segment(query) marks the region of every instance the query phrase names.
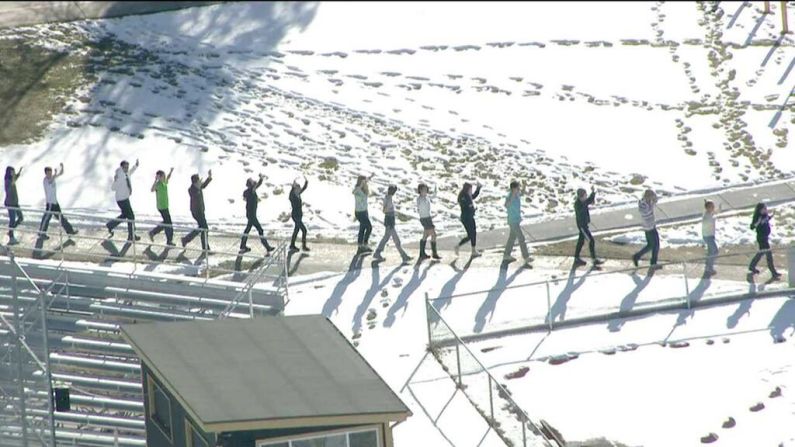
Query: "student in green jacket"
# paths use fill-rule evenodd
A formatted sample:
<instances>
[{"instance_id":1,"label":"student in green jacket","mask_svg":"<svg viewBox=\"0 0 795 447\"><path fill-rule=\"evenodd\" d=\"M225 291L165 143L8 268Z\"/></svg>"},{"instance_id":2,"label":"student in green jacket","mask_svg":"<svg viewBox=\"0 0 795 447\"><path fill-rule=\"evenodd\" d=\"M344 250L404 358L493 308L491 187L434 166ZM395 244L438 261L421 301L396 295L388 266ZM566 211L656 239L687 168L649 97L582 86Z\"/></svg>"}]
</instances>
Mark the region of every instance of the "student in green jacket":
<instances>
[{"instance_id":1,"label":"student in green jacket","mask_svg":"<svg viewBox=\"0 0 795 447\"><path fill-rule=\"evenodd\" d=\"M174 168L172 167L167 175L161 170L156 171L156 178L150 190L156 194L156 203L157 209L163 220L158 226L149 231L149 237L152 242L155 235L164 230L167 240L167 245L174 246L173 237L173 229L172 222L169 210L168 189L168 183L173 172Z\"/></svg>"}]
</instances>

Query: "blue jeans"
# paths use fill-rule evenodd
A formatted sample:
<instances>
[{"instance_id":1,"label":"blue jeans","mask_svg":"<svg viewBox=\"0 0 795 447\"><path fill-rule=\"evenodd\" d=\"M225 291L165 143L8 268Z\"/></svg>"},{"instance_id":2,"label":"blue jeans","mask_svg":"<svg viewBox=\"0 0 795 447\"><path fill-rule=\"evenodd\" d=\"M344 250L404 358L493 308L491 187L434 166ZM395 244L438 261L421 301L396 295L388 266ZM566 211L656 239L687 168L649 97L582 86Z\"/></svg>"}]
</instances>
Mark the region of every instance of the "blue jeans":
<instances>
[{"instance_id":1,"label":"blue jeans","mask_svg":"<svg viewBox=\"0 0 795 447\"><path fill-rule=\"evenodd\" d=\"M707 249L707 257L705 261L705 271L710 272L714 270L715 257L718 253L718 248L716 243L715 236L704 236L703 239L706 245Z\"/></svg>"},{"instance_id":2,"label":"blue jeans","mask_svg":"<svg viewBox=\"0 0 795 447\"><path fill-rule=\"evenodd\" d=\"M14 234L13 229L23 220L23 216L22 211L14 207L9 206L7 209L9 216L9 229L8 233L9 237L13 238Z\"/></svg>"}]
</instances>

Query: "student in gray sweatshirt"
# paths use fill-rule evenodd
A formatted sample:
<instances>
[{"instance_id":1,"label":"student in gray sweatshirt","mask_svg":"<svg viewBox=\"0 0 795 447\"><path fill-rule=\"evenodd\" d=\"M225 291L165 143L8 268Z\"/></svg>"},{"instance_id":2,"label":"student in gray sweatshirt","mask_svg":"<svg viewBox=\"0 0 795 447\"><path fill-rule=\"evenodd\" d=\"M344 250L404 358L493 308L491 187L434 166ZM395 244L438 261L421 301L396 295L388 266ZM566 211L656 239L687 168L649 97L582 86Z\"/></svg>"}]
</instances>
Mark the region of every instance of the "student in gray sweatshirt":
<instances>
[{"instance_id":1,"label":"student in gray sweatshirt","mask_svg":"<svg viewBox=\"0 0 795 447\"><path fill-rule=\"evenodd\" d=\"M402 248L400 240L397 232L395 226L396 221L395 217L396 211L393 201L393 197L398 188L394 185L390 185L384 198L383 205L385 233L378 245L372 259L379 261L385 260L381 255L389 239L391 238L402 257L404 263L409 261L413 258L407 254Z\"/></svg>"},{"instance_id":2,"label":"student in gray sweatshirt","mask_svg":"<svg viewBox=\"0 0 795 447\"><path fill-rule=\"evenodd\" d=\"M647 189L644 193L643 197L638 203L638 207L642 220L642 227L645 233L646 245L632 257L633 264L637 267L641 257L650 251L651 255L650 264L653 269L658 269L662 267L657 264L660 243L654 213L654 207L657 202L657 196L653 190Z\"/></svg>"}]
</instances>

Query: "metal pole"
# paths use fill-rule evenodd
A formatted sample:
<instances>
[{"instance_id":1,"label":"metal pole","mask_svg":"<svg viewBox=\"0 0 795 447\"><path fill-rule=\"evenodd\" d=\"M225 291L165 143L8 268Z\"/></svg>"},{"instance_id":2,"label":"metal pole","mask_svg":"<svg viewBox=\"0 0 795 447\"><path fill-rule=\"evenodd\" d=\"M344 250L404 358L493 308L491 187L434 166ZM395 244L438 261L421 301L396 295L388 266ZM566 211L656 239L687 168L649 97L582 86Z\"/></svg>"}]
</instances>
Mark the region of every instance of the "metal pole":
<instances>
[{"instance_id":1,"label":"metal pole","mask_svg":"<svg viewBox=\"0 0 795 447\"><path fill-rule=\"evenodd\" d=\"M205 276L205 280L209 280L210 276L209 267L209 238L208 229L203 229L202 231L204 236L205 246L204 252L205 256L205 269L206 267Z\"/></svg>"},{"instance_id":2,"label":"metal pole","mask_svg":"<svg viewBox=\"0 0 795 447\"><path fill-rule=\"evenodd\" d=\"M134 274L137 270L137 250L136 235L135 220L131 221L127 219L128 223L131 223L133 228L132 241L133 256L134 262L134 268L133 272Z\"/></svg>"},{"instance_id":3,"label":"metal pole","mask_svg":"<svg viewBox=\"0 0 795 447\"><path fill-rule=\"evenodd\" d=\"M687 274L687 266L686 261L682 261L683 270L683 274L685 286L686 295L685 297L687 304L688 309L690 309L690 295L689 284Z\"/></svg>"},{"instance_id":4,"label":"metal pole","mask_svg":"<svg viewBox=\"0 0 795 447\"><path fill-rule=\"evenodd\" d=\"M20 418L22 433L22 446L28 447L27 425L26 412L26 398L23 377L22 358L22 344L20 338L19 303L18 297L16 269L12 269L11 277L12 281L12 290L14 318L16 345L17 380L19 387L19 403L21 415Z\"/></svg>"},{"instance_id":5,"label":"metal pole","mask_svg":"<svg viewBox=\"0 0 795 447\"><path fill-rule=\"evenodd\" d=\"M59 212L58 216L59 220L59 237L61 264L62 265L64 261L64 252L63 231L62 225L63 219L63 214Z\"/></svg>"},{"instance_id":6,"label":"metal pole","mask_svg":"<svg viewBox=\"0 0 795 447\"><path fill-rule=\"evenodd\" d=\"M787 2L785 1L781 1L780 3L781 7L782 19L782 34L789 34L788 25Z\"/></svg>"},{"instance_id":7,"label":"metal pole","mask_svg":"<svg viewBox=\"0 0 795 447\"><path fill-rule=\"evenodd\" d=\"M765 2L764 0L764 12L765 14L769 14L770 12L770 2L766 0Z\"/></svg>"},{"instance_id":8,"label":"metal pole","mask_svg":"<svg viewBox=\"0 0 795 447\"><path fill-rule=\"evenodd\" d=\"M553 329L553 326L551 310L551 301L549 280L545 281L546 286L546 290L548 309L547 317L548 323L548 330L550 333Z\"/></svg>"},{"instance_id":9,"label":"metal pole","mask_svg":"<svg viewBox=\"0 0 795 447\"><path fill-rule=\"evenodd\" d=\"M490 406L491 420L492 424L495 421L494 416L494 404L493 399L492 382L492 378L490 374L488 375L489 381L488 379L489 391L489 398Z\"/></svg>"},{"instance_id":10,"label":"metal pole","mask_svg":"<svg viewBox=\"0 0 795 447\"><path fill-rule=\"evenodd\" d=\"M459 349L459 345L457 342L456 347L456 355L457 365L458 383L459 387L462 387L461 370L460 354Z\"/></svg>"},{"instance_id":11,"label":"metal pole","mask_svg":"<svg viewBox=\"0 0 795 447\"><path fill-rule=\"evenodd\" d=\"M430 308L431 304L430 304L428 292L426 290L425 294L426 314L426 323L428 334L428 345L429 349L433 349L433 340L431 334L432 334L431 329L431 318L430 320L431 313Z\"/></svg>"},{"instance_id":12,"label":"metal pole","mask_svg":"<svg viewBox=\"0 0 795 447\"><path fill-rule=\"evenodd\" d=\"M52 441L52 446L56 447L56 440L55 421L53 403L54 392L52 385L52 379L48 340L47 317L47 311L45 301L44 292L42 291L39 295L40 310L42 322L43 342L44 358L46 367L45 376L47 382L48 400L47 398L48 408L48 413L50 425L50 434Z\"/></svg>"},{"instance_id":13,"label":"metal pole","mask_svg":"<svg viewBox=\"0 0 795 447\"><path fill-rule=\"evenodd\" d=\"M526 446L527 444L526 429L526 423L523 418L524 417L521 417L522 421L522 430L523 446L527 447Z\"/></svg>"},{"instance_id":14,"label":"metal pole","mask_svg":"<svg viewBox=\"0 0 795 447\"><path fill-rule=\"evenodd\" d=\"M248 292L250 314L250 318L254 319L253 301L253 297L252 288L254 287L249 287Z\"/></svg>"}]
</instances>

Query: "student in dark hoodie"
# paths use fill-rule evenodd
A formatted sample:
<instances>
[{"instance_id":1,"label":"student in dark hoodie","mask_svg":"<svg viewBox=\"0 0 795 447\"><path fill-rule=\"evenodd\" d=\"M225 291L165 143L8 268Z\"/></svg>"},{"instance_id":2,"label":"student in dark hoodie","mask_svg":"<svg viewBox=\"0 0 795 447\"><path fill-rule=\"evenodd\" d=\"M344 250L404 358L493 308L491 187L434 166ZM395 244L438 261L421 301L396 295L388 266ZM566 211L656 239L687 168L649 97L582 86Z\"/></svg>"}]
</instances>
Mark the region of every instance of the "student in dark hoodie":
<instances>
[{"instance_id":1,"label":"student in dark hoodie","mask_svg":"<svg viewBox=\"0 0 795 447\"><path fill-rule=\"evenodd\" d=\"M766 256L767 265L773 279L779 279L782 275L776 271L773 260L772 252L770 251L769 236L771 232L770 224L770 220L773 216L767 209L765 204L760 202L756 205L750 227L751 229L756 230L756 238L759 246L759 250L752 260L749 266L749 270L750 274L754 275L759 273L756 267L762 256Z\"/></svg>"},{"instance_id":2,"label":"student in dark hoodie","mask_svg":"<svg viewBox=\"0 0 795 447\"><path fill-rule=\"evenodd\" d=\"M476 245L477 231L475 219L475 209L474 200L478 197L481 190L481 184L477 182L477 188L473 194L472 189L472 184L465 181L458 196L458 202L461 212L460 219L465 229L467 236L460 241L455 247L455 252L458 256L459 248L468 242L471 244L471 257L479 257L481 253L477 250Z\"/></svg>"},{"instance_id":3,"label":"student in dark hoodie","mask_svg":"<svg viewBox=\"0 0 795 447\"><path fill-rule=\"evenodd\" d=\"M260 241L267 252L268 257L274 249L268 242L264 236L264 232L257 218L257 210L259 199L256 193L256 189L262 184L264 175L260 173L258 182L251 178L247 180L246 185L247 187L243 194L243 197L246 203L246 210L247 224L241 239L240 250L241 254L252 250L246 246L249 232L253 226L256 229L260 237Z\"/></svg>"},{"instance_id":4,"label":"student in dark hoodie","mask_svg":"<svg viewBox=\"0 0 795 447\"><path fill-rule=\"evenodd\" d=\"M306 242L307 234L307 230L302 220L302 200L301 195L306 189L308 185L308 180L305 178L303 187L300 186L296 179L293 183L289 194L289 198L291 205L291 217L294 223L294 228L289 249L291 252L295 252L299 251L298 247L295 245L297 236L300 230L302 233L302 247L303 251L310 251Z\"/></svg>"},{"instance_id":5,"label":"student in dark hoodie","mask_svg":"<svg viewBox=\"0 0 795 447\"><path fill-rule=\"evenodd\" d=\"M19 208L19 204L17 191L16 182L22 172L22 167L17 172L13 166L8 166L5 173L4 183L5 195L4 205L6 206L9 216L9 229L8 233L9 239L8 245L15 245L19 243L14 234L14 230L23 220L23 214Z\"/></svg>"},{"instance_id":6,"label":"student in dark hoodie","mask_svg":"<svg viewBox=\"0 0 795 447\"><path fill-rule=\"evenodd\" d=\"M205 207L203 197L203 189L206 188L212 179L212 171L209 169L207 179L202 181L199 175L195 174L191 176L191 185L188 190L190 198L190 208L192 216L196 221L199 228L192 231L180 240L183 247L184 247L201 233L202 250L209 252L210 250L208 239L208 227L205 215Z\"/></svg>"},{"instance_id":7,"label":"student in dark hoodie","mask_svg":"<svg viewBox=\"0 0 795 447\"><path fill-rule=\"evenodd\" d=\"M590 217L589 208L595 201L595 191L593 185L589 196L586 190L581 188L577 190L577 197L574 203L576 222L579 234L575 250L574 263L578 267L587 263L579 257L586 238L588 241L590 254L594 266L603 264L603 261L597 258L595 248L595 240L589 229Z\"/></svg>"}]
</instances>

